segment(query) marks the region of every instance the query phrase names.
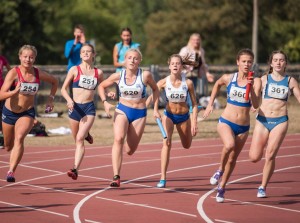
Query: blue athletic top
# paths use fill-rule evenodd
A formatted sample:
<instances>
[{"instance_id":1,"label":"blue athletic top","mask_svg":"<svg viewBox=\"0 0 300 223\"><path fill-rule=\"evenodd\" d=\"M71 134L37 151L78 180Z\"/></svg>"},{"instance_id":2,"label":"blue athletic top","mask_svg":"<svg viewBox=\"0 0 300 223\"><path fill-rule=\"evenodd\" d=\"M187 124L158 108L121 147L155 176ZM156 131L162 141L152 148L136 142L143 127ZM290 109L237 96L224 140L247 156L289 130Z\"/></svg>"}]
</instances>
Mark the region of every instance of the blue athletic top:
<instances>
[{"instance_id":1,"label":"blue athletic top","mask_svg":"<svg viewBox=\"0 0 300 223\"><path fill-rule=\"evenodd\" d=\"M116 60L120 63L124 62L125 58L125 55L128 49L129 50L131 48L136 49L140 47L140 44L139 43L131 42L132 43L128 46L124 46L122 42L120 42L116 44L118 52L118 60ZM122 70L122 67L118 67L116 70L116 72L118 72Z\"/></svg>"},{"instance_id":2,"label":"blue athletic top","mask_svg":"<svg viewBox=\"0 0 300 223\"><path fill-rule=\"evenodd\" d=\"M81 62L80 54L80 50L82 46L82 43L78 42L75 46L74 43L74 39L72 40L67 41L65 45L65 49L64 54L68 61L67 72L73 66L79 65Z\"/></svg>"},{"instance_id":3,"label":"blue athletic top","mask_svg":"<svg viewBox=\"0 0 300 223\"><path fill-rule=\"evenodd\" d=\"M287 101L290 94L289 84L290 78L288 75L284 75L286 76L280 81L276 81L273 79L271 74L268 74L267 77L267 82L263 89L263 97L264 99L273 98Z\"/></svg>"},{"instance_id":4,"label":"blue athletic top","mask_svg":"<svg viewBox=\"0 0 300 223\"><path fill-rule=\"evenodd\" d=\"M227 103L229 103L237 106L246 107L251 107L251 103L250 100L245 100L246 90L246 86L242 87L238 86L237 80L238 74L239 73L234 73L232 78L230 82L227 87Z\"/></svg>"},{"instance_id":5,"label":"blue athletic top","mask_svg":"<svg viewBox=\"0 0 300 223\"><path fill-rule=\"evenodd\" d=\"M146 96L146 86L143 82L143 70L139 68L137 72L137 76L135 81L133 84L129 85L126 83L126 69L122 69L120 73L120 79L118 84L119 90L119 97L124 98L130 100L134 99L138 99L145 98Z\"/></svg>"},{"instance_id":6,"label":"blue athletic top","mask_svg":"<svg viewBox=\"0 0 300 223\"><path fill-rule=\"evenodd\" d=\"M83 74L81 69L80 66L77 66L78 73L75 79L73 79L73 82L72 87L75 88L82 88L90 90L95 90L98 83L98 69L96 68L94 68L95 74L94 76L88 76Z\"/></svg>"}]
</instances>

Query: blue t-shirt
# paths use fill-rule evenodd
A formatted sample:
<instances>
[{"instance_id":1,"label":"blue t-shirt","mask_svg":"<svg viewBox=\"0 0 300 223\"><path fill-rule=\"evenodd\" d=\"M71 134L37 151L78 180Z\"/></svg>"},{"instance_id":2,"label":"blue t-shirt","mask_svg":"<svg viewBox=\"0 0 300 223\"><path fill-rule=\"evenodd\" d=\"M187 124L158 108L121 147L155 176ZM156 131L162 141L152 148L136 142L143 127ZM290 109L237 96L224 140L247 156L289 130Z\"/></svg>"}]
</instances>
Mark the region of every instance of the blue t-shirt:
<instances>
[{"instance_id":1,"label":"blue t-shirt","mask_svg":"<svg viewBox=\"0 0 300 223\"><path fill-rule=\"evenodd\" d=\"M124 46L122 42L120 42L116 44L118 52L118 62L120 63L124 62L125 58L125 53L131 48L136 49L140 47L140 44L139 43L131 42L130 46ZM122 67L118 67L116 70L116 72L118 72L122 70Z\"/></svg>"},{"instance_id":2,"label":"blue t-shirt","mask_svg":"<svg viewBox=\"0 0 300 223\"><path fill-rule=\"evenodd\" d=\"M76 66L80 64L81 62L80 54L80 50L82 46L82 43L79 42L75 45L73 45L74 41L74 39L66 42L65 47L64 55L68 60L68 64L67 71L69 71L69 70L72 66Z\"/></svg>"}]
</instances>

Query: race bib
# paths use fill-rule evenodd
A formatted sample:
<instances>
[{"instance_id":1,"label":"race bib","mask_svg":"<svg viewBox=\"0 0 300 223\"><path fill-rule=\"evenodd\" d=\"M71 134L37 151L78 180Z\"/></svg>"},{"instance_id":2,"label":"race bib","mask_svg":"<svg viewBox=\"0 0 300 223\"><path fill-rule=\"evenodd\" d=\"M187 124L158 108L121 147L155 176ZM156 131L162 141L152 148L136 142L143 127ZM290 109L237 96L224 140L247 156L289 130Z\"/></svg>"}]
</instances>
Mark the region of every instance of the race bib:
<instances>
[{"instance_id":1,"label":"race bib","mask_svg":"<svg viewBox=\"0 0 300 223\"><path fill-rule=\"evenodd\" d=\"M122 87L121 92L123 98L132 99L140 98L140 93L139 95L140 89L141 88L123 88Z\"/></svg>"},{"instance_id":2,"label":"race bib","mask_svg":"<svg viewBox=\"0 0 300 223\"><path fill-rule=\"evenodd\" d=\"M278 85L271 83L270 85L269 83L268 90L268 95L271 97L278 99L286 99L288 95L289 91L289 88L287 86L279 85Z\"/></svg>"},{"instance_id":3,"label":"race bib","mask_svg":"<svg viewBox=\"0 0 300 223\"><path fill-rule=\"evenodd\" d=\"M186 100L187 95L186 91L170 91L167 96L169 101L172 102L177 103L181 102L185 102Z\"/></svg>"},{"instance_id":4,"label":"race bib","mask_svg":"<svg viewBox=\"0 0 300 223\"><path fill-rule=\"evenodd\" d=\"M39 84L37 83L23 83L22 81L20 88L20 93L26 95L35 95L37 93L39 86Z\"/></svg>"},{"instance_id":5,"label":"race bib","mask_svg":"<svg viewBox=\"0 0 300 223\"><path fill-rule=\"evenodd\" d=\"M80 79L78 85L83 88L92 90L95 89L95 88L97 84L97 78L96 78L93 76L80 75Z\"/></svg>"},{"instance_id":6,"label":"race bib","mask_svg":"<svg viewBox=\"0 0 300 223\"><path fill-rule=\"evenodd\" d=\"M233 86L232 86L230 90L229 96L232 101L240 102L243 103L248 102L245 100L246 90L247 89L240 88Z\"/></svg>"}]
</instances>

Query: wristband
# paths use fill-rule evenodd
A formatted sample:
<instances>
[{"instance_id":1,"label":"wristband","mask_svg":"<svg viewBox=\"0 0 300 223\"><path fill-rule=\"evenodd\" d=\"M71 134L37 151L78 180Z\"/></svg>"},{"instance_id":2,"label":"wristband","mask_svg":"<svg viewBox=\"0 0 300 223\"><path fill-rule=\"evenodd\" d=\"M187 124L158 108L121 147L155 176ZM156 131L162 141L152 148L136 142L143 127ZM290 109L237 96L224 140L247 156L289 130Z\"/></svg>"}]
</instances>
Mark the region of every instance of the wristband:
<instances>
[{"instance_id":1,"label":"wristband","mask_svg":"<svg viewBox=\"0 0 300 223\"><path fill-rule=\"evenodd\" d=\"M106 100L106 99L101 102L103 103L108 100Z\"/></svg>"},{"instance_id":2,"label":"wristband","mask_svg":"<svg viewBox=\"0 0 300 223\"><path fill-rule=\"evenodd\" d=\"M53 95L49 95L50 98L54 99L56 97Z\"/></svg>"}]
</instances>

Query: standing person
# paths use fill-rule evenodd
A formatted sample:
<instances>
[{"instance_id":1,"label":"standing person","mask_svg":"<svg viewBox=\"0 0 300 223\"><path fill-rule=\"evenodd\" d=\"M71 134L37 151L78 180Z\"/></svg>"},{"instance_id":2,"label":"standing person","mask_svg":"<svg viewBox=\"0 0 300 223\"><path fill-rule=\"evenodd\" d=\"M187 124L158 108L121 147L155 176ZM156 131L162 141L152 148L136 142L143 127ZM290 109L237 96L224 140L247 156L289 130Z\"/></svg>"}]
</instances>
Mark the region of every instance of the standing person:
<instances>
[{"instance_id":1,"label":"standing person","mask_svg":"<svg viewBox=\"0 0 300 223\"><path fill-rule=\"evenodd\" d=\"M135 49L139 49L140 45L141 44L132 41L132 32L130 28L126 27L121 30L120 38L121 36L121 41L116 44L115 45L113 49L113 64L116 68L116 72L120 72L124 66L125 60L125 55L128 50L132 48ZM118 98L119 97L118 86L116 85L117 100Z\"/></svg>"},{"instance_id":2,"label":"standing person","mask_svg":"<svg viewBox=\"0 0 300 223\"><path fill-rule=\"evenodd\" d=\"M68 176L75 180L78 178L78 170L83 159L85 151L84 140L85 139L91 144L93 143L93 139L89 132L94 122L96 110L93 100L97 84L103 81L103 71L93 66L96 52L91 44L86 43L81 46L80 53L80 57L82 61L79 65L71 67L61 89L62 96L66 99L69 112L69 118L72 134L76 145L74 167L68 171ZM73 92L73 98L68 93L68 89L71 85Z\"/></svg>"},{"instance_id":3,"label":"standing person","mask_svg":"<svg viewBox=\"0 0 300 223\"><path fill-rule=\"evenodd\" d=\"M3 68L6 67L6 69L8 72L11 68L8 61L7 60L4 56L0 55L0 90L4 82L3 72ZM0 101L0 117L2 117L2 110L4 105L4 101ZM2 132L2 121L0 124L0 132ZM0 148L2 147L3 149L3 143L2 145L0 141Z\"/></svg>"},{"instance_id":4,"label":"standing person","mask_svg":"<svg viewBox=\"0 0 300 223\"><path fill-rule=\"evenodd\" d=\"M67 70L68 72L71 68L71 67L79 65L81 63L80 52L82 45L87 42L86 41L84 29L83 25L79 24L76 24L74 28L74 33L73 33L75 38L67 41L65 45L64 56L68 59L68 63ZM72 97L72 88L70 85L70 94Z\"/></svg>"},{"instance_id":5,"label":"standing person","mask_svg":"<svg viewBox=\"0 0 300 223\"><path fill-rule=\"evenodd\" d=\"M238 157L247 139L250 126L250 116L249 112L252 105L256 109L259 105L260 78L251 78L247 79L248 72L249 72L253 63L254 55L250 49L242 49L237 53L236 61L238 68L238 72L231 74L224 74L216 81L211 94L210 100L204 113L202 118L207 118L209 114L213 112L213 103L221 87L225 85L227 88L227 104L220 118L217 127L218 132L224 145L222 152L220 165L218 171L211 177L210 182L212 185L216 185L221 177L221 181L218 186L216 198L216 202L224 202L225 187L234 169ZM250 97L249 101L245 99L246 84L251 84Z\"/></svg>"},{"instance_id":6,"label":"standing person","mask_svg":"<svg viewBox=\"0 0 300 223\"><path fill-rule=\"evenodd\" d=\"M180 55L175 54L170 57L168 61L170 73L167 77L161 80L157 83L159 90L164 89L166 96L167 103L163 118L162 119L163 125L166 130L167 138L163 140L163 145L161 153L161 177L157 187L162 188L166 187L166 178L167 170L169 163L172 144L172 135L174 130L174 126L176 126L178 132L181 140L182 145L185 149L189 149L191 145L192 141L192 137L196 135L198 130L197 125L197 119L198 109L196 100L195 95L193 82L185 77L185 73L182 73L183 65L183 61ZM189 107L187 104L187 96L190 92L193 109L191 120L190 118Z\"/></svg>"},{"instance_id":7,"label":"standing person","mask_svg":"<svg viewBox=\"0 0 300 223\"><path fill-rule=\"evenodd\" d=\"M181 49L179 53L182 57L185 63L189 63L186 67L186 77L192 81L194 85L195 92L197 92L198 82L198 80L202 81L202 85L200 87L200 94L202 95L206 95L208 91L207 82L213 82L214 80L214 75L213 75L208 71L208 67L205 60L205 52L202 46L202 42L201 37L199 33L193 33L190 37L187 45ZM190 99L188 97L188 101L191 106L191 104ZM205 87L207 89L201 89Z\"/></svg>"},{"instance_id":8,"label":"standing person","mask_svg":"<svg viewBox=\"0 0 300 223\"><path fill-rule=\"evenodd\" d=\"M142 60L142 53L137 49L129 49L125 55L124 68L119 72L114 73L101 83L98 88L99 94L103 103L106 114L110 117L109 109L113 106L107 102L105 94L105 89L117 83L119 90L119 102L115 109L114 118L114 141L112 149L113 180L110 185L112 187L120 187L120 176L123 154L123 147L128 155L133 155L137 148L145 128L147 112L146 103L146 86L149 85L153 92L154 110L153 114L155 118L161 118L158 109L158 100L159 92L156 84L150 72L142 70L139 66Z\"/></svg>"},{"instance_id":9,"label":"standing person","mask_svg":"<svg viewBox=\"0 0 300 223\"><path fill-rule=\"evenodd\" d=\"M262 102L257 115L249 155L251 161L256 162L260 161L263 155L264 149L266 146L265 163L263 170L262 182L258 189L257 197L262 198L267 197L266 192L266 188L274 172L276 156L287 132L288 128L288 116L287 101L292 90L292 92L300 104L300 93L298 83L296 79L286 74L287 60L288 62L287 55L282 51L273 51L270 56L269 61L269 69L265 75L261 77L262 85Z\"/></svg>"},{"instance_id":10,"label":"standing person","mask_svg":"<svg viewBox=\"0 0 300 223\"><path fill-rule=\"evenodd\" d=\"M125 59L125 55L128 50L132 48L135 49L139 49L140 45L141 44L132 41L132 32L130 28L126 27L121 30L121 33L120 38L121 36L121 41L116 44L115 45L113 51L113 64L116 68L116 72L120 72L124 66Z\"/></svg>"},{"instance_id":11,"label":"standing person","mask_svg":"<svg viewBox=\"0 0 300 223\"><path fill-rule=\"evenodd\" d=\"M2 121L4 140L4 147L7 151L11 151L10 158L9 170L7 174L7 182L15 182L14 174L18 165L22 158L24 151L24 141L26 136L32 128L35 119L34 98L39 88L40 81L44 81L51 84L51 90L46 105L48 111L53 111L53 101L57 90L58 84L57 79L45 72L33 66L37 55L37 51L35 47L30 45L23 45L19 51L19 55L20 65L10 70L7 74L1 89L0 100L6 100L3 108ZM15 89L10 91L10 87L15 83Z\"/></svg>"}]
</instances>

